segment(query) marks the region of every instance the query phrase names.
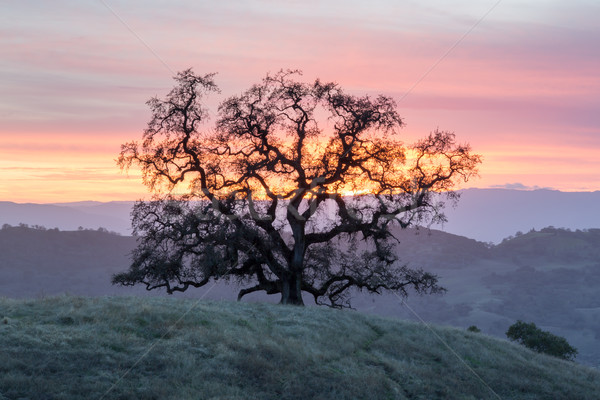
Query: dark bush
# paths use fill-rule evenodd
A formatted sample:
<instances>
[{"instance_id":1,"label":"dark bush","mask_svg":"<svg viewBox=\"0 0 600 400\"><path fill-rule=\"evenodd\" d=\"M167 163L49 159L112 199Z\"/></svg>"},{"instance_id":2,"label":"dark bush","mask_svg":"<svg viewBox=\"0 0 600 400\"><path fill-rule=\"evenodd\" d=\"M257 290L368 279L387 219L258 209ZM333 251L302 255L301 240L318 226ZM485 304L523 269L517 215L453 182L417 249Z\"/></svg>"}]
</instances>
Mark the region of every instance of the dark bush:
<instances>
[{"instance_id":1,"label":"dark bush","mask_svg":"<svg viewBox=\"0 0 600 400\"><path fill-rule=\"evenodd\" d=\"M477 333L481 332L481 331L477 326L473 325L467 328L467 331Z\"/></svg>"},{"instance_id":2,"label":"dark bush","mask_svg":"<svg viewBox=\"0 0 600 400\"><path fill-rule=\"evenodd\" d=\"M573 360L579 351L569 345L566 339L540 329L533 323L526 323L522 321L518 321L510 326L506 334L509 339L517 342L537 352L547 354L567 360Z\"/></svg>"}]
</instances>

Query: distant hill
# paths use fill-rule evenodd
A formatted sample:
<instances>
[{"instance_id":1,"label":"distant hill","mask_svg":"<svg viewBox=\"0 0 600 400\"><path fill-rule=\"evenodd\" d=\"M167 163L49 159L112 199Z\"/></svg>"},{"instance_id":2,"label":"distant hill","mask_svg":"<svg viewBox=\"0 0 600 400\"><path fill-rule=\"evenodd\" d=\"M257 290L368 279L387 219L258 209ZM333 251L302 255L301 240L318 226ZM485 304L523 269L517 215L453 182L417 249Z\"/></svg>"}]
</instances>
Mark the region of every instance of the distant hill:
<instances>
[{"instance_id":1,"label":"distant hill","mask_svg":"<svg viewBox=\"0 0 600 400\"><path fill-rule=\"evenodd\" d=\"M466 327L476 325L486 333L504 337L507 328L518 319L533 322L544 329L567 338L570 343L579 349L578 361L600 367L600 265L600 230L572 231L554 228L543 228L514 236L494 246L437 231L415 237L407 231L401 233L401 243L397 248L400 258L413 267L421 266L439 276L440 282L448 291L444 296L413 296L408 298L405 306L394 294L377 297L359 296L353 304L359 309L378 314L417 320L421 318L434 323Z\"/></svg>"},{"instance_id":2,"label":"distant hill","mask_svg":"<svg viewBox=\"0 0 600 400\"><path fill-rule=\"evenodd\" d=\"M519 345L459 329L438 327L382 318L348 311L256 304L149 298L108 297L102 298L60 297L32 301L0 300L0 398L14 399L89 398L136 399L311 399L527 399L596 400L600 389L600 371L533 352Z\"/></svg>"},{"instance_id":3,"label":"distant hill","mask_svg":"<svg viewBox=\"0 0 600 400\"><path fill-rule=\"evenodd\" d=\"M61 230L76 230L80 227L88 229L104 228L124 235L131 234L129 215L133 202L111 202L107 203L93 202L87 202L52 204L43 204L0 202L0 226L4 224L15 225L24 224L42 226L50 229L57 228Z\"/></svg>"},{"instance_id":4,"label":"distant hill","mask_svg":"<svg viewBox=\"0 0 600 400\"><path fill-rule=\"evenodd\" d=\"M532 229L539 230L548 226L560 228L579 229L600 228L600 213L597 208L600 203L600 191L592 192L564 192L549 190L469 189L461 191L461 198L456 208L447 207L448 223L433 228L484 242L500 243L503 239L519 231L526 232ZM19 204L7 202L0 202L0 225L7 223L11 225L22 223L66 230L75 230L79 227L94 229L101 227L126 235L131 234L130 213L133 202L113 202L103 203L90 201L85 202L46 204Z\"/></svg>"},{"instance_id":5,"label":"distant hill","mask_svg":"<svg viewBox=\"0 0 600 400\"><path fill-rule=\"evenodd\" d=\"M598 209L600 202L600 191L590 192L565 192L544 189L536 190L482 189L469 189L463 191L457 207L447 209L448 222L442 226L435 226L436 229L486 242L498 243L507 237L519 231L526 232L532 229L540 230L545 227L552 226L559 228L579 229L600 228L600 213Z\"/></svg>"},{"instance_id":6,"label":"distant hill","mask_svg":"<svg viewBox=\"0 0 600 400\"><path fill-rule=\"evenodd\" d=\"M563 265L567 263L573 264L587 261L591 262L600 261L600 229L579 230L575 231L547 227L538 231L532 230L526 233L517 232L515 236L510 236L493 249L495 255L513 258L517 256L522 259L514 261L519 264L524 265L533 260L538 264L552 265L556 264Z\"/></svg>"},{"instance_id":7,"label":"distant hill","mask_svg":"<svg viewBox=\"0 0 600 400\"><path fill-rule=\"evenodd\" d=\"M438 274L441 285L449 290L444 296L422 296L412 295L404 302L393 294L378 296L357 293L352 303L358 310L369 313L464 327L476 325L486 333L503 337L508 327L518 319L535 323L543 329L564 337L580 351L577 361L600 367L600 234L598 230L574 231L552 228L546 228L517 235L495 246L463 237L433 230L399 230L395 232L400 241L396 249L401 262ZM129 253L135 246L135 238L120 236L101 230L60 231L18 227L4 227L0 232L0 297L39 298L65 293L76 295L166 295L159 291L148 292L141 286L131 288L110 285L111 274L127 270L129 263ZM220 283L189 291L176 296L234 300L239 288ZM279 301L278 297L256 294L248 296L248 301Z\"/></svg>"},{"instance_id":8,"label":"distant hill","mask_svg":"<svg viewBox=\"0 0 600 400\"><path fill-rule=\"evenodd\" d=\"M122 270L127 267L129 254L135 246L135 238L128 236L120 236L104 230L90 230L60 231L56 229L34 228L19 226L12 227L4 226L0 231L0 296L15 297L43 297L67 292L72 294L87 295L104 295L114 293L123 293L123 289L112 287L109 280L111 274Z\"/></svg>"}]
</instances>

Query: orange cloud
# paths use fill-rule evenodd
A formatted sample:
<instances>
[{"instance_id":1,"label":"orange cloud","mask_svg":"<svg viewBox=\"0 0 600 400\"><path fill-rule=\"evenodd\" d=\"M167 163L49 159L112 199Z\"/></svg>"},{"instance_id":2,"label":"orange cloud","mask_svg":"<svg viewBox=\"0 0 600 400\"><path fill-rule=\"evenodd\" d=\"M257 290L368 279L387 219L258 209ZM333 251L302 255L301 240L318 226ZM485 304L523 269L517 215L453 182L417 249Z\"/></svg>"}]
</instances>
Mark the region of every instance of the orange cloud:
<instances>
[{"instance_id":1,"label":"orange cloud","mask_svg":"<svg viewBox=\"0 0 600 400\"><path fill-rule=\"evenodd\" d=\"M142 7L133 3L114 4L114 9L136 34L132 34L101 2L76 3L61 0L51 3L14 2L2 11L6 22L0 29L0 48L2 52L0 107L0 169L6 179L0 180L0 200L35 201L59 201L101 199L131 199L147 194L139 179L127 180L113 164L121 143L139 138L150 115L144 101L155 95L163 96L172 86L172 72L192 66L199 72L220 72L216 79L224 94L207 99L215 117L217 103L227 95L239 93L262 78L266 72L290 67L303 69L306 79L334 80L353 94L387 94L396 98L407 125L401 133L409 143L437 128L456 132L458 140L471 143L475 151L485 155L480 178L471 185L492 186L514 182L566 190L600 190L600 159L600 87L598 37L600 30L594 17L600 9L595 3L582 1L521 4L503 2L465 36L490 7L482 3L406 2L379 1L368 5L359 1L328 1L278 2L267 0L232 4L183 1L175 5L151 0Z\"/></svg>"}]
</instances>

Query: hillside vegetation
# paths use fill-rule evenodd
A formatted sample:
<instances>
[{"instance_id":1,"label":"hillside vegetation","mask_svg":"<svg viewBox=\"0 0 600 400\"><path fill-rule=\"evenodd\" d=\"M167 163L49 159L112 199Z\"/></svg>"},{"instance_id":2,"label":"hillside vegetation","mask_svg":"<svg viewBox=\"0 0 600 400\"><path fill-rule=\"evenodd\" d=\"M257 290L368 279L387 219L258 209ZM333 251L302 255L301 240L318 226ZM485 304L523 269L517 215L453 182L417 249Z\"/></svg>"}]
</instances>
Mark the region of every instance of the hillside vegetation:
<instances>
[{"instance_id":1,"label":"hillside vegetation","mask_svg":"<svg viewBox=\"0 0 600 400\"><path fill-rule=\"evenodd\" d=\"M515 344L458 329L434 327L430 330L422 325L366 315L351 311L258 304L201 301L166 298L88 298L63 296L41 300L18 300L0 299L0 399L351 399L596 399L600 388L600 373L593 369L533 352Z\"/></svg>"}]
</instances>

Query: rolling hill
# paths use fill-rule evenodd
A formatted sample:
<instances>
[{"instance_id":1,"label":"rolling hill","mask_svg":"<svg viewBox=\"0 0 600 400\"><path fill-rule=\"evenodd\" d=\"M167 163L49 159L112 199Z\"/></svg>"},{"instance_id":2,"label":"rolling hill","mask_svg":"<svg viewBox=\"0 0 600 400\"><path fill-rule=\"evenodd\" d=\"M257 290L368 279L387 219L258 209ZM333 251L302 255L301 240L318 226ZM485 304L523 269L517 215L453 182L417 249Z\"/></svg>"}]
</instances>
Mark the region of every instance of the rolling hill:
<instances>
[{"instance_id":1,"label":"rolling hill","mask_svg":"<svg viewBox=\"0 0 600 400\"><path fill-rule=\"evenodd\" d=\"M431 327L348 311L273 305L157 298L121 297L87 298L65 296L39 300L0 300L0 399L112 399L125 398L148 399L450 399L596 399L600 388L600 372L591 368L532 352L519 345L454 328Z\"/></svg>"},{"instance_id":2,"label":"rolling hill","mask_svg":"<svg viewBox=\"0 0 600 400\"><path fill-rule=\"evenodd\" d=\"M107 203L93 202L83 202L51 204L19 203L0 201L0 225L7 224L15 226L21 224L41 226L49 229L56 228L63 230L76 230L80 227L87 229L95 229L102 228L126 235L131 233L129 215L133 202L111 202Z\"/></svg>"},{"instance_id":3,"label":"rolling hill","mask_svg":"<svg viewBox=\"0 0 600 400\"><path fill-rule=\"evenodd\" d=\"M434 228L454 234L471 238L484 242L500 243L503 239L519 231L526 232L532 229L538 230L550 226L575 230L579 229L600 228L600 214L597 209L600 202L600 191L590 192L564 192L546 189L531 190L491 189L468 189L462 191L458 205L454 208L447 208L448 223Z\"/></svg>"},{"instance_id":4,"label":"rolling hill","mask_svg":"<svg viewBox=\"0 0 600 400\"><path fill-rule=\"evenodd\" d=\"M367 313L461 327L476 325L485 333L503 338L508 327L518 319L535 323L543 329L564 337L579 350L578 362L600 367L600 269L600 235L598 230L578 231L547 228L511 237L496 246L434 230L409 230L395 232L401 241L396 250L402 262L436 273L447 292L444 296L410 296L405 300L390 293L378 297L356 292L352 304L357 310ZM0 230L0 296L15 298L42 298L63 293L90 296L117 295L164 296L164 292L156 291L148 292L142 287L120 287L109 284L112 274L126 270L128 266L128 255L135 245L135 238L113 234L102 230L63 231L22 227L5 227ZM179 297L204 297L214 299L235 300L238 287L221 283L175 295ZM279 297L254 294L247 301L277 302Z\"/></svg>"}]
</instances>

